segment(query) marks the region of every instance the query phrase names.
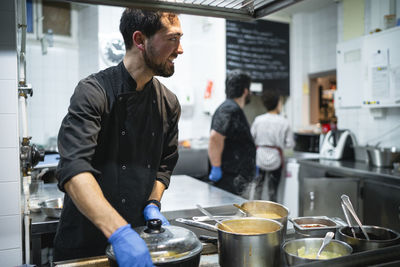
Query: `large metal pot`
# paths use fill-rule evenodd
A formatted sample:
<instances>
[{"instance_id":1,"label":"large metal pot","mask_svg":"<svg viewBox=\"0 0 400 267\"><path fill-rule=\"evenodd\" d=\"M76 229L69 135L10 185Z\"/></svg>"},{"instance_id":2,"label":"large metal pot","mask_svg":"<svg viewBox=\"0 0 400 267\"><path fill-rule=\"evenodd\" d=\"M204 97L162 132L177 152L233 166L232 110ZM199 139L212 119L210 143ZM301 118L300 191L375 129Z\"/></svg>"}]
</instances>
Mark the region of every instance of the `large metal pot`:
<instances>
[{"instance_id":1,"label":"large metal pot","mask_svg":"<svg viewBox=\"0 0 400 267\"><path fill-rule=\"evenodd\" d=\"M287 224L289 212L288 208L276 202L259 200L255 200L253 201L249 201L242 203L241 207L248 211L256 217L266 218L267 219L271 219L279 222L283 225L282 236L284 238L287 228Z\"/></svg>"},{"instance_id":2,"label":"large metal pot","mask_svg":"<svg viewBox=\"0 0 400 267\"><path fill-rule=\"evenodd\" d=\"M149 249L152 260L155 266L170 267L195 267L199 266L200 258L202 247L201 243L193 232L183 227L169 225L167 226L161 226L161 221L157 219L158 220L150 220L147 222L147 226L139 227L134 229L146 243ZM118 267L118 265L111 245L109 245L106 250L106 254L109 260L110 267Z\"/></svg>"},{"instance_id":3,"label":"large metal pot","mask_svg":"<svg viewBox=\"0 0 400 267\"><path fill-rule=\"evenodd\" d=\"M218 232L218 241L219 261L220 267L256 267L260 266L267 267L280 265L280 248L282 241L282 235L283 225L279 222L269 219L253 217L244 217L246 218L227 219L222 221L223 224L217 224L214 226L196 221L180 219L176 221L201 228ZM224 225L226 225L234 231L228 231Z\"/></svg>"},{"instance_id":4,"label":"large metal pot","mask_svg":"<svg viewBox=\"0 0 400 267\"><path fill-rule=\"evenodd\" d=\"M376 249L390 246L400 244L400 234L397 232L387 228L375 226L363 226L363 227L369 236L370 240L366 239L361 230L360 227L353 227L354 231L355 229L356 238L353 237L350 227L346 226L339 228L336 234L336 239L341 240L347 243L352 247L354 252L358 252L363 251Z\"/></svg>"}]
</instances>

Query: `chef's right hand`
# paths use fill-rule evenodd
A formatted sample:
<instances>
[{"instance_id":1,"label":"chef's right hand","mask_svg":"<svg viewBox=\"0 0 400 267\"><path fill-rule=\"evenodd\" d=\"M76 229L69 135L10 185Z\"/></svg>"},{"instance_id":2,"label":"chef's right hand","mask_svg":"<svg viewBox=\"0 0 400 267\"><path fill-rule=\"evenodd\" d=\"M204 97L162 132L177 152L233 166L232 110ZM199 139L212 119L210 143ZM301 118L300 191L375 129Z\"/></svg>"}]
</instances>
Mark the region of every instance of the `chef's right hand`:
<instances>
[{"instance_id":1,"label":"chef's right hand","mask_svg":"<svg viewBox=\"0 0 400 267\"><path fill-rule=\"evenodd\" d=\"M108 240L112 245L114 253L118 263L119 267L154 267L149 251L146 244L142 238L132 229L130 223L119 228L112 234Z\"/></svg>"},{"instance_id":2,"label":"chef's right hand","mask_svg":"<svg viewBox=\"0 0 400 267\"><path fill-rule=\"evenodd\" d=\"M222 177L222 171L221 167L212 166L212 168L209 176L209 180L213 181L214 182L218 182Z\"/></svg>"}]
</instances>

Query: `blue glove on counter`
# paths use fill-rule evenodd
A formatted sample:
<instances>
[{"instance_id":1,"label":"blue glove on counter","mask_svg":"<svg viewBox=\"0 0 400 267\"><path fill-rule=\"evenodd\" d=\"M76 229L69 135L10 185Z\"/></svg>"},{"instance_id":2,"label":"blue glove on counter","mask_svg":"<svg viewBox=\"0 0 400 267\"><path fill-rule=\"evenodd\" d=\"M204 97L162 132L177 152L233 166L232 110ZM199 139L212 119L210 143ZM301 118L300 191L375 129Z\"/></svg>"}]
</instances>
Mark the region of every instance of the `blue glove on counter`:
<instances>
[{"instance_id":1,"label":"blue glove on counter","mask_svg":"<svg viewBox=\"0 0 400 267\"><path fill-rule=\"evenodd\" d=\"M132 229L130 223L119 228L112 234L108 240L112 245L114 253L118 263L119 267L154 267L149 251L145 242L136 232Z\"/></svg>"},{"instance_id":2,"label":"blue glove on counter","mask_svg":"<svg viewBox=\"0 0 400 267\"><path fill-rule=\"evenodd\" d=\"M217 167L213 166L212 167L209 177L209 181L210 180L214 182L218 182L222 177L222 171L221 167Z\"/></svg>"},{"instance_id":3,"label":"blue glove on counter","mask_svg":"<svg viewBox=\"0 0 400 267\"><path fill-rule=\"evenodd\" d=\"M170 224L166 218L162 215L159 209L156 205L150 204L148 204L145 208L143 212L144 217L146 221L153 219L159 219L162 221L162 225L170 225Z\"/></svg>"}]
</instances>

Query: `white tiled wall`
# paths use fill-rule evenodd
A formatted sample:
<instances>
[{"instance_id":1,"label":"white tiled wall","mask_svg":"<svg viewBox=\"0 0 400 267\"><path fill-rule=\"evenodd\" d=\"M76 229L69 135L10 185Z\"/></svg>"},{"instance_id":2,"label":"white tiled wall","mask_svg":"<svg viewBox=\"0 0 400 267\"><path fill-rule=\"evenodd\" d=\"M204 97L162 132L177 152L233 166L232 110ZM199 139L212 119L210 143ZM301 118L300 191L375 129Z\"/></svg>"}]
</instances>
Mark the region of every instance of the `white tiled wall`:
<instances>
[{"instance_id":1,"label":"white tiled wall","mask_svg":"<svg viewBox=\"0 0 400 267\"><path fill-rule=\"evenodd\" d=\"M317 73L323 71L333 70L336 69L336 54L337 32L337 4L333 4L310 14L310 33L309 37L310 45L310 66L309 73Z\"/></svg>"},{"instance_id":2,"label":"white tiled wall","mask_svg":"<svg viewBox=\"0 0 400 267\"><path fill-rule=\"evenodd\" d=\"M0 67L0 170L0 250L1 266L14 266L22 264L22 248L21 223L19 161L18 128L18 111L17 88L17 74L16 31L15 5L14 0L4 0L0 2L0 58L1 62Z\"/></svg>"},{"instance_id":3,"label":"white tiled wall","mask_svg":"<svg viewBox=\"0 0 400 267\"><path fill-rule=\"evenodd\" d=\"M99 14L98 16L99 7L95 6L88 5L80 9L78 16L79 24L80 26L78 35L79 51L79 77L83 78L99 70L99 47L98 34Z\"/></svg>"},{"instance_id":4,"label":"white tiled wall","mask_svg":"<svg viewBox=\"0 0 400 267\"><path fill-rule=\"evenodd\" d=\"M291 94L289 101L291 105L289 119L295 131L309 125L309 111L309 74L322 72L336 69L336 56L337 28L337 5L333 3L314 12L307 12L297 13L292 16L291 31L291 49L290 53L291 57L291 70L290 74Z\"/></svg>"},{"instance_id":5,"label":"white tiled wall","mask_svg":"<svg viewBox=\"0 0 400 267\"><path fill-rule=\"evenodd\" d=\"M338 121L338 127L341 129L349 129L354 132L360 145L374 145L378 143L383 147L389 147L393 146L400 147L400 108L392 108L384 109L382 117L375 118L369 108L355 108L353 109L343 109L337 111Z\"/></svg>"}]
</instances>

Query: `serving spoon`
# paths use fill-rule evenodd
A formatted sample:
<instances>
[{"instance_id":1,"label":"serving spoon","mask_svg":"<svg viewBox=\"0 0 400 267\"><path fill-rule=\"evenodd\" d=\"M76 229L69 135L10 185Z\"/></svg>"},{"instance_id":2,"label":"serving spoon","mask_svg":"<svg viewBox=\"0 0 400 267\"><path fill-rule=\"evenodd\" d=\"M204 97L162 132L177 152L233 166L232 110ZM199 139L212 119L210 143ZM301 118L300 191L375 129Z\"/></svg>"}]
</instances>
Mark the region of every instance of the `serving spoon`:
<instances>
[{"instance_id":1,"label":"serving spoon","mask_svg":"<svg viewBox=\"0 0 400 267\"><path fill-rule=\"evenodd\" d=\"M220 224L230 231L231 232L235 232L232 228L220 221L216 219L213 215L203 208L198 204L196 205L199 210L205 215L207 216L212 220L213 220L219 224Z\"/></svg>"},{"instance_id":2,"label":"serving spoon","mask_svg":"<svg viewBox=\"0 0 400 267\"><path fill-rule=\"evenodd\" d=\"M321 246L316 256L316 259L319 259L320 255L325 247L329 244L332 239L334 235L334 233L332 232L327 232L324 238Z\"/></svg>"},{"instance_id":3,"label":"serving spoon","mask_svg":"<svg viewBox=\"0 0 400 267\"><path fill-rule=\"evenodd\" d=\"M348 196L344 194L341 196L342 202L350 212L356 221L367 240L371 240L370 239L361 222L356 213Z\"/></svg>"}]
</instances>

